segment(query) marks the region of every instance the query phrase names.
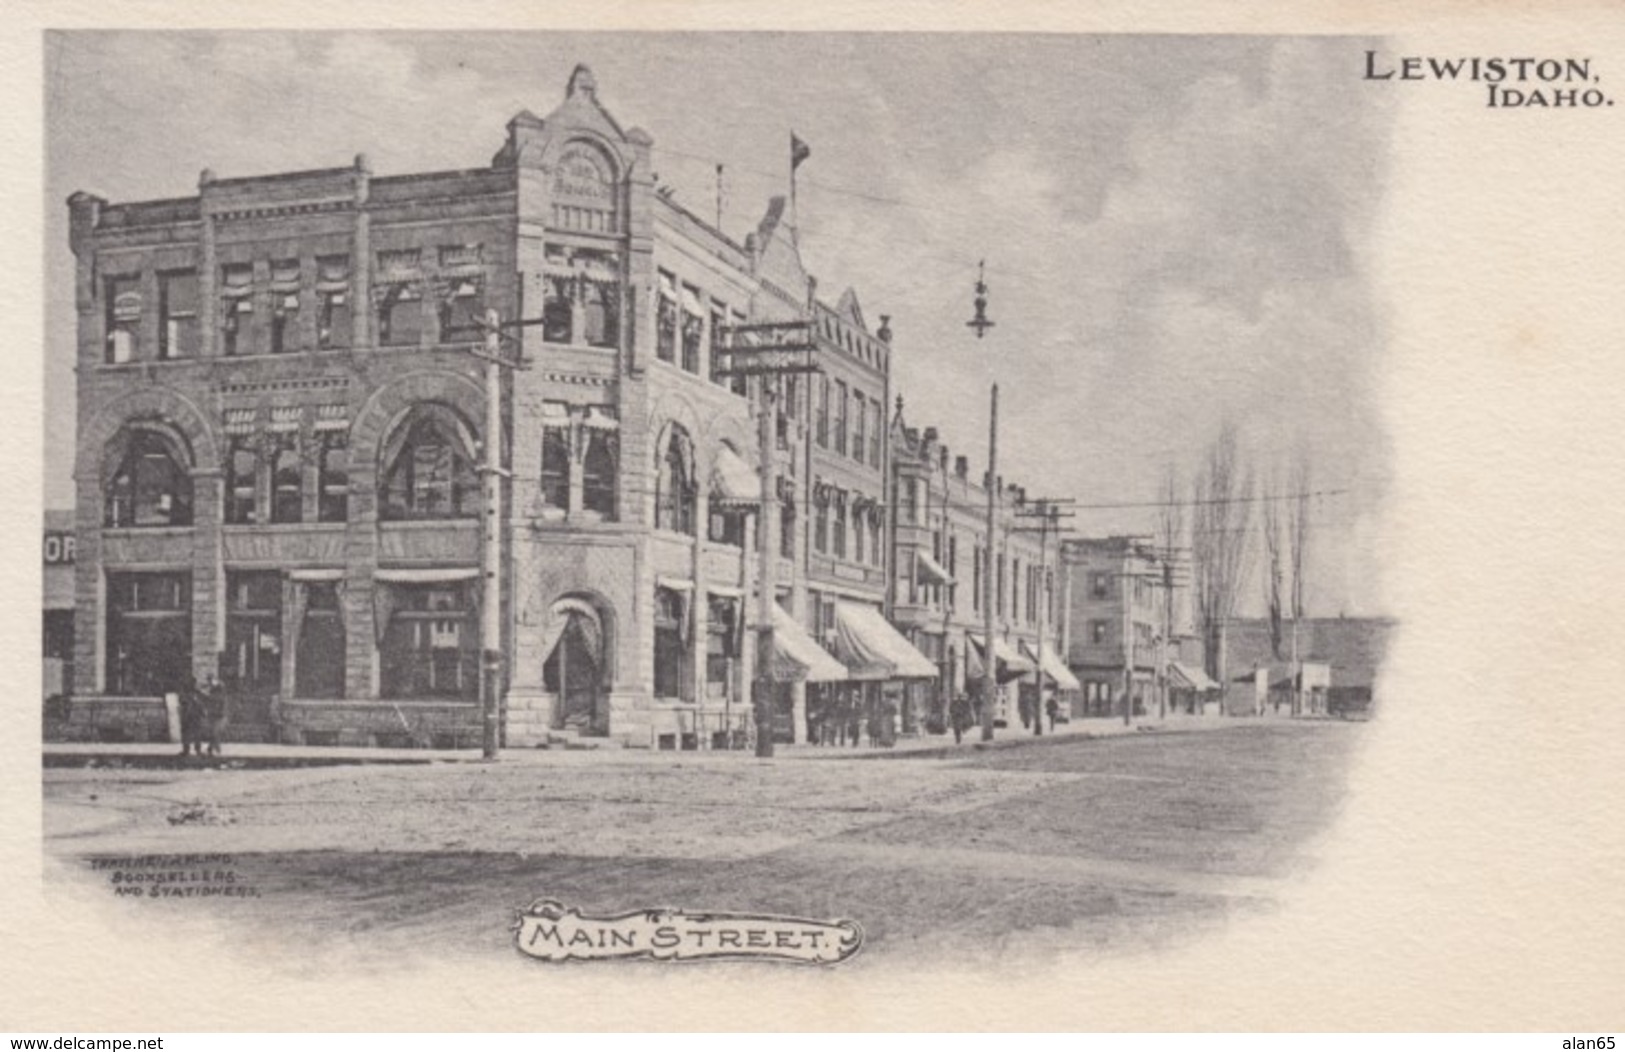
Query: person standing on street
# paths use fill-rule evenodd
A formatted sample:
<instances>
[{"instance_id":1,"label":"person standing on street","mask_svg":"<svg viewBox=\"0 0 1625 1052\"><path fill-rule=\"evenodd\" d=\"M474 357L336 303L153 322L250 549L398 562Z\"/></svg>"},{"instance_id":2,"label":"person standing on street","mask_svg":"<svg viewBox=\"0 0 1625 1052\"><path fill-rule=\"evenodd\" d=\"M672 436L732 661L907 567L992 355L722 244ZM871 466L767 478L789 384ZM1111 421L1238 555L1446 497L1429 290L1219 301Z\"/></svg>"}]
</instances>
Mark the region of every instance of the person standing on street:
<instances>
[{"instance_id":1,"label":"person standing on street","mask_svg":"<svg viewBox=\"0 0 1625 1052\"><path fill-rule=\"evenodd\" d=\"M1058 702L1053 694L1045 701L1045 710L1048 720L1050 733L1054 734L1059 709Z\"/></svg>"},{"instance_id":2,"label":"person standing on street","mask_svg":"<svg viewBox=\"0 0 1625 1052\"><path fill-rule=\"evenodd\" d=\"M210 674L201 692L201 696L208 755L217 756L221 753L220 737L226 718L226 700L222 686Z\"/></svg>"},{"instance_id":3,"label":"person standing on street","mask_svg":"<svg viewBox=\"0 0 1625 1052\"><path fill-rule=\"evenodd\" d=\"M964 731L970 727L972 720L972 713L970 700L966 694L962 692L955 694L950 704L950 723L954 734L956 745L962 743Z\"/></svg>"},{"instance_id":4,"label":"person standing on street","mask_svg":"<svg viewBox=\"0 0 1625 1052\"><path fill-rule=\"evenodd\" d=\"M202 734L205 717L202 700L195 679L189 675L183 683L179 692L181 747L180 756L185 757L194 753L202 756Z\"/></svg>"}]
</instances>

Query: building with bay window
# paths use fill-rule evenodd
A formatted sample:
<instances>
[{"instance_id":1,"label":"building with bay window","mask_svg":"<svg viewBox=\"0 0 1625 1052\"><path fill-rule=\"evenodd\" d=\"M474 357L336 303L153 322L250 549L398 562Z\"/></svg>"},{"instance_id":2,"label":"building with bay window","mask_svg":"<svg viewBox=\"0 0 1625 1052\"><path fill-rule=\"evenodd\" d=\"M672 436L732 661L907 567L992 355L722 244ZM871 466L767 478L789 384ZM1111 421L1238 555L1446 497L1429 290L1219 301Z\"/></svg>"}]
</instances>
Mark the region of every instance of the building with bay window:
<instances>
[{"instance_id":1,"label":"building with bay window","mask_svg":"<svg viewBox=\"0 0 1625 1052\"><path fill-rule=\"evenodd\" d=\"M302 742L467 745L479 740L482 649L501 650L502 737L510 747L590 735L658 749L731 745L746 734L754 663L758 546L775 553L779 735L800 740L808 731L808 692L856 691L869 697L921 670L879 628L887 590L889 331L871 331L853 293L822 302L776 199L751 235L738 242L686 210L653 181L651 137L620 125L600 102L592 72L578 66L560 104L544 118L518 113L489 165L452 171L380 176L361 156L345 167L225 179L205 169L192 195L119 204L82 191L69 200L78 320L78 394L72 694L109 713L146 708L193 677L217 676L230 688L233 736ZM806 323L823 372L747 378L724 370L721 350L736 326L767 321ZM501 579L481 579L482 478L493 443L501 450ZM486 434L485 312L503 322L501 348L525 367L501 370L498 436ZM762 513L760 413L767 412L777 481ZM480 612L499 603L501 639L482 639Z\"/></svg>"}]
</instances>

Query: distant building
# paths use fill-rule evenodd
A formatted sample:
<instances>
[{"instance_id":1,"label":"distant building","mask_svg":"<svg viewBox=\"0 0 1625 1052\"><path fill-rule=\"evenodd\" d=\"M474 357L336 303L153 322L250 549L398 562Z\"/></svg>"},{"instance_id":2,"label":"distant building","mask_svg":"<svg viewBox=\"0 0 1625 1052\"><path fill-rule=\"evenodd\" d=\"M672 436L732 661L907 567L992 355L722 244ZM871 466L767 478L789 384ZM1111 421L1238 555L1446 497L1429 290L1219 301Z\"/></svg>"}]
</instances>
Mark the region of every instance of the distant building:
<instances>
[{"instance_id":1,"label":"distant building","mask_svg":"<svg viewBox=\"0 0 1625 1052\"><path fill-rule=\"evenodd\" d=\"M1303 666L1303 689L1307 714L1365 714L1376 702L1374 685L1397 623L1390 618L1314 618L1305 618L1297 625L1299 659ZM1269 712L1290 712L1294 675L1289 642L1284 642L1278 655L1272 645L1268 619L1233 619L1226 628L1232 681L1226 692L1226 711L1238 715L1252 711L1257 693L1255 670L1268 683L1266 704ZM1291 621L1283 627L1290 639Z\"/></svg>"},{"instance_id":2,"label":"distant building","mask_svg":"<svg viewBox=\"0 0 1625 1052\"><path fill-rule=\"evenodd\" d=\"M1062 547L1069 599L1067 663L1081 684L1080 716L1121 715L1127 695L1135 715L1158 715L1176 706L1188 713L1201 711L1206 698L1217 687L1202 674L1200 652L1189 626L1186 571L1141 537L1069 538Z\"/></svg>"}]
</instances>

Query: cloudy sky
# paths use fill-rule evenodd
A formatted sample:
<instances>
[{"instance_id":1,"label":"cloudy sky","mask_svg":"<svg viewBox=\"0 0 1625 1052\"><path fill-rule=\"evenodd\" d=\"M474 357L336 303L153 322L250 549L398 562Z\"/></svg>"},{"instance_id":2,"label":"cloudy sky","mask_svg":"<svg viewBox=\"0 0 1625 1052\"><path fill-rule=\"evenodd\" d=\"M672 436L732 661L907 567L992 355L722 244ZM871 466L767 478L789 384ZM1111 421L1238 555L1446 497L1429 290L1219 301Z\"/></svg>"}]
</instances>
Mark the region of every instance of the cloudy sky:
<instances>
[{"instance_id":1,"label":"cloudy sky","mask_svg":"<svg viewBox=\"0 0 1625 1052\"><path fill-rule=\"evenodd\" d=\"M791 130L812 146L798 185L802 253L828 299L853 286L871 321L892 315L897 380L912 425L936 424L979 473L986 461L988 384L999 381L1001 473L1036 493L1077 498L1079 533L1150 532L1153 509L1093 506L1155 502L1169 463L1187 477L1222 417L1235 418L1260 465L1305 447L1314 466L1314 558L1308 592L1312 614L1380 613L1372 540L1392 461L1376 399L1384 357L1383 312L1371 293L1368 252L1383 186L1390 116L1348 85L1369 42L1352 38L889 34L296 34L56 33L47 40L47 507L71 504L73 308L64 198L82 188L116 201L191 195L204 166L224 177L343 165L365 152L379 175L485 165L503 141L506 120L523 108L544 115L558 103L573 65L590 64L610 112L654 136L656 170L692 211L715 214L715 164L725 165L723 227L740 240L786 183ZM986 259L995 329L980 342L966 329L978 259Z\"/></svg>"}]
</instances>

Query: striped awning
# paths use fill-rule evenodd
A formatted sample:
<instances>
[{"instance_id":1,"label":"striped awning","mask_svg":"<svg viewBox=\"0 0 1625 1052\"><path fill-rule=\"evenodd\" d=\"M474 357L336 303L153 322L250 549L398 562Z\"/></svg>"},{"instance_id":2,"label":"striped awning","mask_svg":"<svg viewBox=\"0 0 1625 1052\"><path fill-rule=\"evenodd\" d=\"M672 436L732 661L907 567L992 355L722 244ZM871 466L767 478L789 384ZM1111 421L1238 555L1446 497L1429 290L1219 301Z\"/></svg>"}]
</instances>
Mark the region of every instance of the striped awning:
<instances>
[{"instance_id":1,"label":"striped awning","mask_svg":"<svg viewBox=\"0 0 1625 1052\"><path fill-rule=\"evenodd\" d=\"M740 456L727 446L721 446L712 471L712 501L730 504L755 504L759 502L761 494L760 476Z\"/></svg>"},{"instance_id":2,"label":"striped awning","mask_svg":"<svg viewBox=\"0 0 1625 1052\"><path fill-rule=\"evenodd\" d=\"M916 678L935 679L939 670L889 623L878 608L858 603L838 602L835 607L835 647L837 655L848 670L850 678L867 680Z\"/></svg>"},{"instance_id":3,"label":"striped awning","mask_svg":"<svg viewBox=\"0 0 1625 1052\"><path fill-rule=\"evenodd\" d=\"M1023 642L1020 647L1029 660L1036 660L1046 676L1053 680L1057 690L1068 691L1082 690L1081 684L1047 644L1042 644L1036 656L1031 645Z\"/></svg>"},{"instance_id":4,"label":"striped awning","mask_svg":"<svg viewBox=\"0 0 1625 1052\"><path fill-rule=\"evenodd\" d=\"M848 679L847 669L813 640L791 615L775 603L773 607L774 647L774 679L779 682L828 682Z\"/></svg>"}]
</instances>

